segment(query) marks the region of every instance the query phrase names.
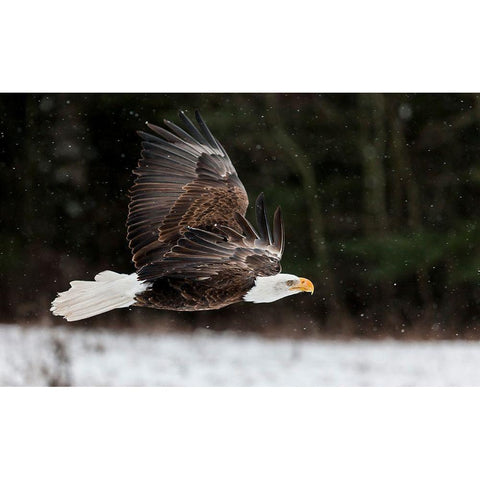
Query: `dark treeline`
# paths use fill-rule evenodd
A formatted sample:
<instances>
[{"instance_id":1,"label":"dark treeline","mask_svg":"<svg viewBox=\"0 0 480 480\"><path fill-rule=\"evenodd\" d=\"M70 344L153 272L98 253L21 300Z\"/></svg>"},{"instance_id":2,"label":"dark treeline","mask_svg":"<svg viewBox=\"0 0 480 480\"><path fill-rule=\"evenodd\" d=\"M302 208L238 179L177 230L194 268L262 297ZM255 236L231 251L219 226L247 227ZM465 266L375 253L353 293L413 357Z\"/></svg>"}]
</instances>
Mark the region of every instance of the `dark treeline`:
<instances>
[{"instance_id":1,"label":"dark treeline","mask_svg":"<svg viewBox=\"0 0 480 480\"><path fill-rule=\"evenodd\" d=\"M48 313L49 302L74 279L90 279L105 268L127 273L133 271L125 235L125 221L133 169L139 156L140 140L135 133L148 121L159 124L164 117L176 121L178 108L190 113L197 108L230 155L252 201L263 190L271 211L281 203L287 227L287 244L282 270L311 278L317 288L314 296L298 296L268 305L241 304L216 312L177 314L139 309L114 312L80 322L84 325L186 328L205 327L297 335L333 334L378 337L386 335L429 338L477 337L480 332L480 217L480 96L472 94L40 94L4 94L0 96L0 193L1 199L0 270L1 281L0 318L4 321L62 323Z\"/></svg>"}]
</instances>

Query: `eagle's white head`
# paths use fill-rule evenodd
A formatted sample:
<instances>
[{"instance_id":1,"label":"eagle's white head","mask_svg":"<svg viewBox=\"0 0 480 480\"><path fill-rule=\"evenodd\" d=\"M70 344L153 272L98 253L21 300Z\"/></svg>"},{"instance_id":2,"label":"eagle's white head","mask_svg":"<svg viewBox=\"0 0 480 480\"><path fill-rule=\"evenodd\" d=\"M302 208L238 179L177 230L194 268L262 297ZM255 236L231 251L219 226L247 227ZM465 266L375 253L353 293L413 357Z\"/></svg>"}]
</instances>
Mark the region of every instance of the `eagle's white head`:
<instances>
[{"instance_id":1,"label":"eagle's white head","mask_svg":"<svg viewBox=\"0 0 480 480\"><path fill-rule=\"evenodd\" d=\"M243 298L246 302L263 303L273 302L282 298L302 292L309 292L313 294L314 290L314 286L310 280L293 275L280 273L276 275L264 277L257 277L255 281L255 285L251 288Z\"/></svg>"}]
</instances>

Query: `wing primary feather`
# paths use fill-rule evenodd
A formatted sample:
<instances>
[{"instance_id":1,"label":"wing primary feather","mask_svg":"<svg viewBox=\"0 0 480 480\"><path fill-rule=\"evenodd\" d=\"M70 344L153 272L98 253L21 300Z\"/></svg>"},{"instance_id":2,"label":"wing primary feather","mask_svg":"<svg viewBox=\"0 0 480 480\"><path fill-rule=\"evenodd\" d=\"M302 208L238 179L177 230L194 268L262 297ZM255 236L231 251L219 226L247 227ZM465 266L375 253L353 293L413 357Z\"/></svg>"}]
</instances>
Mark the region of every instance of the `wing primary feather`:
<instances>
[{"instance_id":1,"label":"wing primary feather","mask_svg":"<svg viewBox=\"0 0 480 480\"><path fill-rule=\"evenodd\" d=\"M188 133L184 130L172 122L168 120L164 120L165 125L167 125L179 138L188 143L192 143L196 145L202 146L202 142L194 138Z\"/></svg>"},{"instance_id":2,"label":"wing primary feather","mask_svg":"<svg viewBox=\"0 0 480 480\"><path fill-rule=\"evenodd\" d=\"M209 146L208 143L204 137L190 119L183 111L179 111L179 116L186 126L190 133L200 144Z\"/></svg>"},{"instance_id":3,"label":"wing primary feather","mask_svg":"<svg viewBox=\"0 0 480 480\"><path fill-rule=\"evenodd\" d=\"M234 241L241 241L246 238L245 237L245 236L231 228L227 226L221 225L217 225L216 228L218 229Z\"/></svg>"},{"instance_id":4,"label":"wing primary feather","mask_svg":"<svg viewBox=\"0 0 480 480\"><path fill-rule=\"evenodd\" d=\"M156 125L147 122L147 126L161 137L170 142L176 143L181 142L183 143L181 138L178 137L172 133L165 129ZM165 120L163 121L166 123L169 121Z\"/></svg>"},{"instance_id":5,"label":"wing primary feather","mask_svg":"<svg viewBox=\"0 0 480 480\"><path fill-rule=\"evenodd\" d=\"M203 134L212 147L219 149L226 156L227 156L226 152L223 147L219 144L210 131L208 127L203 119L200 114L198 110L195 111L195 116L198 123Z\"/></svg>"},{"instance_id":6,"label":"wing primary feather","mask_svg":"<svg viewBox=\"0 0 480 480\"><path fill-rule=\"evenodd\" d=\"M260 238L269 244L272 244L272 237L270 229L268 222L266 209L265 205L264 194L263 192L257 197L256 204L256 209L257 227L260 234Z\"/></svg>"},{"instance_id":7,"label":"wing primary feather","mask_svg":"<svg viewBox=\"0 0 480 480\"><path fill-rule=\"evenodd\" d=\"M254 242L255 240L260 238L259 236L249 221L244 217L237 212L235 212L235 218L241 227L246 237L248 242Z\"/></svg>"},{"instance_id":8,"label":"wing primary feather","mask_svg":"<svg viewBox=\"0 0 480 480\"><path fill-rule=\"evenodd\" d=\"M284 247L284 240L285 236L283 220L281 209L280 206L276 208L274 215L273 238L275 247L276 247L282 256Z\"/></svg>"},{"instance_id":9,"label":"wing primary feather","mask_svg":"<svg viewBox=\"0 0 480 480\"><path fill-rule=\"evenodd\" d=\"M224 241L223 237L217 234L201 229L193 227L187 226L187 231L190 235L191 236L195 237L197 236L204 239L211 241Z\"/></svg>"},{"instance_id":10,"label":"wing primary feather","mask_svg":"<svg viewBox=\"0 0 480 480\"><path fill-rule=\"evenodd\" d=\"M148 141L149 140L156 140L157 137L156 137L152 135L147 133L140 130L137 130L136 132L138 136L139 136L144 140Z\"/></svg>"},{"instance_id":11,"label":"wing primary feather","mask_svg":"<svg viewBox=\"0 0 480 480\"><path fill-rule=\"evenodd\" d=\"M195 162L200 152L206 148L194 140L193 143L191 141L187 141L175 135L171 132L161 127L148 123L148 127L155 132L159 136L154 136L141 131L139 134L143 139L148 141L149 145L147 146L160 150L160 153L164 153L162 151L171 149L178 154L189 155Z\"/></svg>"},{"instance_id":12,"label":"wing primary feather","mask_svg":"<svg viewBox=\"0 0 480 480\"><path fill-rule=\"evenodd\" d=\"M197 157L189 149L181 148L158 137L153 137L157 139L156 143L147 142L147 141L142 142L142 149L141 153L145 159L157 158L161 157L169 159L169 158L178 157L191 163L196 163Z\"/></svg>"}]
</instances>

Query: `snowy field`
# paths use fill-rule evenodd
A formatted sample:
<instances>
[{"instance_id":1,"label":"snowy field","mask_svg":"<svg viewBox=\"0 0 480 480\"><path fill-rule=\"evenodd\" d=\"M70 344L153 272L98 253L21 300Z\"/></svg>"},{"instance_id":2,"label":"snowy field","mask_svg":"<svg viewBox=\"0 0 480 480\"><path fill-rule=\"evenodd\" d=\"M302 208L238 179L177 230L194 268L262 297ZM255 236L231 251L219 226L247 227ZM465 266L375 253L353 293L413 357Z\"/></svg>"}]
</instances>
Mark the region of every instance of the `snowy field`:
<instances>
[{"instance_id":1,"label":"snowy field","mask_svg":"<svg viewBox=\"0 0 480 480\"><path fill-rule=\"evenodd\" d=\"M251 335L243 336L227 333L204 332L193 334L133 334L122 332L84 330L73 327L43 328L35 327L0 326L0 386L26 385L125 386L480 386L480 343L460 341L420 342L376 341L350 341L346 342L309 340L271 340Z\"/></svg>"}]
</instances>

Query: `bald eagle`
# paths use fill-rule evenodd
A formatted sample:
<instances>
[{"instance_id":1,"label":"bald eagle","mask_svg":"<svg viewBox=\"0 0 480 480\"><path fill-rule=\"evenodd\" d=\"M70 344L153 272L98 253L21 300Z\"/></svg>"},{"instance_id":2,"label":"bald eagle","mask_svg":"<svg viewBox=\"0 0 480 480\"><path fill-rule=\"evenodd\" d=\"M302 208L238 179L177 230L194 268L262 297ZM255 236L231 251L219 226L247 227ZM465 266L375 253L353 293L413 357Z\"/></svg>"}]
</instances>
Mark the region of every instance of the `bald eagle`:
<instances>
[{"instance_id":1,"label":"bald eagle","mask_svg":"<svg viewBox=\"0 0 480 480\"><path fill-rule=\"evenodd\" d=\"M165 128L146 123L153 133L137 132L142 139L141 158L134 173L136 178L131 189L127 226L127 237L137 272L130 274L121 274L110 271L100 272L93 281L72 281L70 289L59 294L50 307L53 314L74 321L90 317L118 308L133 306L141 306L167 310L189 311L218 309L240 301L259 303L270 302L301 292L313 292L314 288L310 280L281 272L280 262L285 244L284 227L280 207L275 211L271 230L267 217L263 192L258 196L255 206L257 231L245 217L249 201L244 187L225 149L212 134L198 112L195 112L198 128L183 112L179 112L184 129L165 119Z\"/></svg>"}]
</instances>

